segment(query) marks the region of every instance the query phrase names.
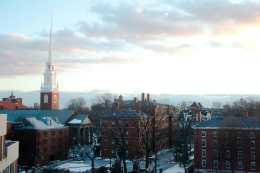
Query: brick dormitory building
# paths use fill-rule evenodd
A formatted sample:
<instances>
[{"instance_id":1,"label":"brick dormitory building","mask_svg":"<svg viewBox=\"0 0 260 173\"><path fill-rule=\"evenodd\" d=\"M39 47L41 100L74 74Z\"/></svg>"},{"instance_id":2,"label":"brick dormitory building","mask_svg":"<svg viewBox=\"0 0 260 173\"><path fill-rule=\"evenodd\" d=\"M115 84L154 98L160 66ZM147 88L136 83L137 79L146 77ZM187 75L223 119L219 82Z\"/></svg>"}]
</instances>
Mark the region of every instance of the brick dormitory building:
<instances>
[{"instance_id":1,"label":"brick dormitory building","mask_svg":"<svg viewBox=\"0 0 260 173\"><path fill-rule=\"evenodd\" d=\"M194 164L195 172L205 172L212 171L231 172L231 171L238 172L260 172L260 154L259 156L260 148L260 122L259 118L255 117L248 117L247 111L243 111L243 117L214 117L197 125L193 126L194 132Z\"/></svg>"},{"instance_id":2,"label":"brick dormitory building","mask_svg":"<svg viewBox=\"0 0 260 173\"><path fill-rule=\"evenodd\" d=\"M115 107L113 112L101 116L101 144L102 148L101 157L110 157L114 158L117 157L121 157L121 149L116 141L108 137L105 132L109 131L112 133L126 146L125 157L129 159L142 158L144 157L145 151L140 148L144 145L143 143L138 129L142 129L144 123L145 123L144 119L150 119L152 123L151 124L151 128L155 129L157 125L157 121L163 122L160 129L165 130L165 136L161 140L159 144L157 151L169 147L173 146L173 138L175 130L177 130L177 116L174 116L172 112L173 107L166 105L160 104L155 101L150 101L150 94L147 94L147 100L143 92L142 95L142 100L138 102L138 98L134 98L133 102L128 104L124 104L120 109L120 103L114 103ZM123 127L126 131L124 137L124 141L122 141L122 135L118 127ZM157 134L150 134L150 137Z\"/></svg>"}]
</instances>

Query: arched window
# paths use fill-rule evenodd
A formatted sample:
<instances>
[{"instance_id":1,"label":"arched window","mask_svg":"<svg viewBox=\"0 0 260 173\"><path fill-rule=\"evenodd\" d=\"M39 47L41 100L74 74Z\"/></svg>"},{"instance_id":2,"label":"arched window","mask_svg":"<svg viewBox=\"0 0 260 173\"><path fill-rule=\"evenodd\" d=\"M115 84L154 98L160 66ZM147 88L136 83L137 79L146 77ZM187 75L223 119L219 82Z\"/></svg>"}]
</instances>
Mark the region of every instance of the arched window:
<instances>
[{"instance_id":1,"label":"arched window","mask_svg":"<svg viewBox=\"0 0 260 173\"><path fill-rule=\"evenodd\" d=\"M44 96L44 103L48 103L48 95L46 93Z\"/></svg>"},{"instance_id":2,"label":"arched window","mask_svg":"<svg viewBox=\"0 0 260 173\"><path fill-rule=\"evenodd\" d=\"M58 96L54 95L54 103L57 103L57 97Z\"/></svg>"}]
</instances>

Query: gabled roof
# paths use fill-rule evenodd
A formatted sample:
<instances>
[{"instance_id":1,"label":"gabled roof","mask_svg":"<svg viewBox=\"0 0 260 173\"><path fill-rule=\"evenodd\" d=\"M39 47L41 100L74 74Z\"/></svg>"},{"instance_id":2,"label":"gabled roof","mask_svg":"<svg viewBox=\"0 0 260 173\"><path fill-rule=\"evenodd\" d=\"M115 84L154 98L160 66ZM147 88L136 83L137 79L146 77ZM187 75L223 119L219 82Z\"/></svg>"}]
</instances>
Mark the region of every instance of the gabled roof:
<instances>
[{"instance_id":1,"label":"gabled roof","mask_svg":"<svg viewBox=\"0 0 260 173\"><path fill-rule=\"evenodd\" d=\"M7 114L7 121L15 122L13 121L20 115L27 117L31 117L31 118L35 117L37 120L41 120L42 117L57 117L60 122L60 123L64 124L64 122L76 111L72 110L0 110L0 114Z\"/></svg>"},{"instance_id":2,"label":"gabled roof","mask_svg":"<svg viewBox=\"0 0 260 173\"><path fill-rule=\"evenodd\" d=\"M17 102L19 103L15 103L11 101L0 101L0 107L3 106L3 110L16 110L16 106L18 106L18 109L29 109L29 108L25 106L21 103Z\"/></svg>"},{"instance_id":3,"label":"gabled roof","mask_svg":"<svg viewBox=\"0 0 260 173\"><path fill-rule=\"evenodd\" d=\"M201 107L202 107L202 105L199 101L198 105Z\"/></svg>"},{"instance_id":4,"label":"gabled roof","mask_svg":"<svg viewBox=\"0 0 260 173\"><path fill-rule=\"evenodd\" d=\"M81 120L81 124L86 118L90 118L89 119L93 124L94 122L93 121L89 116L89 114L74 114L65 122L67 123L75 119L77 120Z\"/></svg>"},{"instance_id":5,"label":"gabled roof","mask_svg":"<svg viewBox=\"0 0 260 173\"><path fill-rule=\"evenodd\" d=\"M192 105L190 106L193 107L197 107L199 105L194 101Z\"/></svg>"},{"instance_id":6,"label":"gabled roof","mask_svg":"<svg viewBox=\"0 0 260 173\"><path fill-rule=\"evenodd\" d=\"M260 128L260 119L256 117L214 117L209 120L202 122L201 123L194 126L193 125L194 130L196 128L216 128L223 127L224 129L225 125L230 128L230 124L235 121L236 127L241 128L250 128L248 129L255 128ZM227 122L231 122L231 123L229 123Z\"/></svg>"},{"instance_id":7,"label":"gabled roof","mask_svg":"<svg viewBox=\"0 0 260 173\"><path fill-rule=\"evenodd\" d=\"M141 111L140 113L139 113L134 110L117 110L119 111L115 111L107 114L102 115L101 118L139 118L148 117L149 115Z\"/></svg>"}]
</instances>

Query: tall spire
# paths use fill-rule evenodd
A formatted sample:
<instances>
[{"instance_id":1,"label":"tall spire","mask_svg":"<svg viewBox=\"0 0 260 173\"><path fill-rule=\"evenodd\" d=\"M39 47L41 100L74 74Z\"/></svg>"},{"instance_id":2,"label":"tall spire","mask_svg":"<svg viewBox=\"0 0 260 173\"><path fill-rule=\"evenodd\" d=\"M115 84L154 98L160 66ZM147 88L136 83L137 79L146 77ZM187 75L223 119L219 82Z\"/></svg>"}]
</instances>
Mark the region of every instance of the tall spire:
<instances>
[{"instance_id":1,"label":"tall spire","mask_svg":"<svg viewBox=\"0 0 260 173\"><path fill-rule=\"evenodd\" d=\"M50 40L49 49L49 53L48 62L54 63L53 62L52 49L52 14L51 17L51 23L50 36Z\"/></svg>"}]
</instances>

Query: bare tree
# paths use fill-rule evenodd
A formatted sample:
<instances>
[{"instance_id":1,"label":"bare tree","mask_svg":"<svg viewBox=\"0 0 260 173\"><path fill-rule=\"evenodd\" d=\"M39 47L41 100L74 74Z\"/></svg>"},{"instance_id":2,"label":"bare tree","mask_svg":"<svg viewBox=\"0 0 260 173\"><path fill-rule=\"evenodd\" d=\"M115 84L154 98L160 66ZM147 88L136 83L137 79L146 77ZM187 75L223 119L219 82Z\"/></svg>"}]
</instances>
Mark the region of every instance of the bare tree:
<instances>
[{"instance_id":1,"label":"bare tree","mask_svg":"<svg viewBox=\"0 0 260 173\"><path fill-rule=\"evenodd\" d=\"M69 109L74 110L78 110L79 112L81 108L86 106L87 102L83 97L80 97L76 98L72 98L66 103L66 107Z\"/></svg>"},{"instance_id":2,"label":"bare tree","mask_svg":"<svg viewBox=\"0 0 260 173\"><path fill-rule=\"evenodd\" d=\"M126 153L128 149L128 140L127 142L128 136L128 131L129 123L126 119L122 118L125 116L123 114L127 115L127 111L120 111L116 113L118 113L122 115L122 116L113 117L113 121L112 121L114 125L113 125L110 127L106 127L102 132L103 135L107 137L106 138L110 140L111 144L112 148L113 147L116 145L119 149L120 155L120 159L122 159L124 167L124 172L127 173L126 158Z\"/></svg>"}]
</instances>

